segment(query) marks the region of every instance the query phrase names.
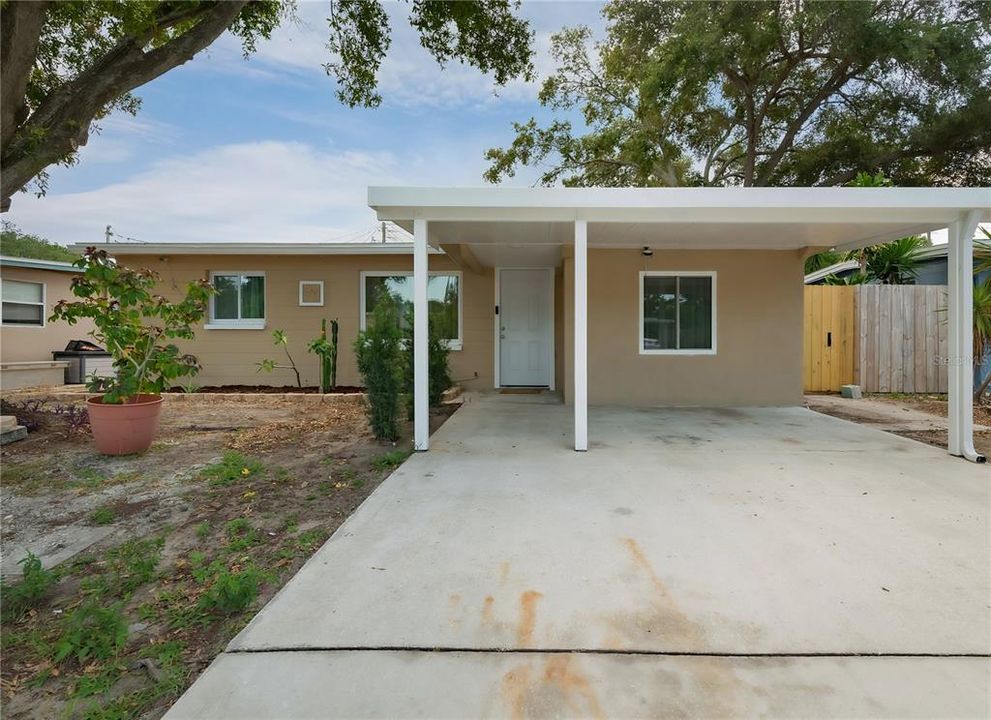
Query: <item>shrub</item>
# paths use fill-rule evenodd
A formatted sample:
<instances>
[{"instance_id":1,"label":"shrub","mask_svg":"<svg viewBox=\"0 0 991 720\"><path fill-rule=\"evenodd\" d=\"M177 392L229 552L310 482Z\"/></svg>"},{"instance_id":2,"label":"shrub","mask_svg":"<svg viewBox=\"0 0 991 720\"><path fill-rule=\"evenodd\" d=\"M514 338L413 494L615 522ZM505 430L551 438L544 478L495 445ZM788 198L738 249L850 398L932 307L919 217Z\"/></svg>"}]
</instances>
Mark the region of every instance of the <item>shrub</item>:
<instances>
[{"instance_id":1,"label":"shrub","mask_svg":"<svg viewBox=\"0 0 991 720\"><path fill-rule=\"evenodd\" d=\"M369 420L373 434L379 440L396 440L399 434L398 414L399 410L399 399L402 386L402 360L401 333L398 322L398 312L395 302L387 296L377 302L370 327L359 333L353 345L359 371L362 375L367 392L367 406Z\"/></svg>"},{"instance_id":2,"label":"shrub","mask_svg":"<svg viewBox=\"0 0 991 720\"><path fill-rule=\"evenodd\" d=\"M44 598L50 588L56 581L55 574L43 568L41 560L30 551L19 563L22 567L22 579L20 583L10 586L6 585L2 586L3 614L4 619L15 620L19 619L31 608L38 606Z\"/></svg>"},{"instance_id":3,"label":"shrub","mask_svg":"<svg viewBox=\"0 0 991 720\"><path fill-rule=\"evenodd\" d=\"M452 384L449 366L449 347L446 339L441 336L433 319L429 317L428 328L428 390L429 402L431 406L439 404L444 393ZM408 415L411 419L413 415L414 367L413 330L413 315L411 310L406 319L404 334L404 355L403 370L404 390L406 397Z\"/></svg>"},{"instance_id":4,"label":"shrub","mask_svg":"<svg viewBox=\"0 0 991 720\"><path fill-rule=\"evenodd\" d=\"M184 298L175 303L153 292L160 277L150 270L134 270L121 266L105 251L89 247L74 264L82 273L72 280L72 292L79 300L72 302L60 300L55 307L50 321L64 320L72 326L81 319L91 319L95 327L91 334L113 357L116 376L111 378L94 378L89 384L90 392L105 392L104 401L108 403L122 403L140 394L157 394L171 386L176 379L198 373L200 366L194 355L182 354L174 343L163 342L172 339L190 339L194 338L193 325L202 321L213 287L206 281L188 283Z\"/></svg>"}]
</instances>

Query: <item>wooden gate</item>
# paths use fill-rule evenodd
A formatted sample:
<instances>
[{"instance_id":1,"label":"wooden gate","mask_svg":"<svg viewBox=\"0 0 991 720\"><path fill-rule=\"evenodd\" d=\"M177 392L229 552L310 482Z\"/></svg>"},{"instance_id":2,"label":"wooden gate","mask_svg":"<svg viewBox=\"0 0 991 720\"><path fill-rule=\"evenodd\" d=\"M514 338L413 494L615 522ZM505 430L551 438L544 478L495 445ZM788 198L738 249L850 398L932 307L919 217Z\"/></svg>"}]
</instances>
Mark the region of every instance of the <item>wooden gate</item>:
<instances>
[{"instance_id":1,"label":"wooden gate","mask_svg":"<svg viewBox=\"0 0 991 720\"><path fill-rule=\"evenodd\" d=\"M806 285L804 289L804 389L808 392L839 391L842 385L855 383L855 342L856 338L855 317L855 286L824 286Z\"/></svg>"}]
</instances>

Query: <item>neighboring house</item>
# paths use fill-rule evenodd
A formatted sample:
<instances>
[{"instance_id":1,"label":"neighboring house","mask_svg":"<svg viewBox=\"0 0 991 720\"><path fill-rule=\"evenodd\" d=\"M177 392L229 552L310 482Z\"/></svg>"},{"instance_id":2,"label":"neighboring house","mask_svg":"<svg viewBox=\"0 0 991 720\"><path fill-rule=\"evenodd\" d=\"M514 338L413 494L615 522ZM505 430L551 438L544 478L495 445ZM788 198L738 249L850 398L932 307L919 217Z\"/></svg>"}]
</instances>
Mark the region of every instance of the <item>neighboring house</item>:
<instances>
[{"instance_id":1,"label":"neighboring house","mask_svg":"<svg viewBox=\"0 0 991 720\"><path fill-rule=\"evenodd\" d=\"M183 345L203 362L200 384L289 384L291 373L258 374L257 362L282 352L272 345L271 331L285 330L306 384L317 383L317 359L305 352L306 343L318 334L321 318L340 320L339 384L361 384L351 346L382 291L389 289L415 309L414 324L423 332L429 314L439 321L450 340L452 376L471 390L521 386L557 389L574 409L574 446L588 449L587 404L642 406L792 406L802 403L803 261L809 254L830 247L851 249L948 226L959 262L969 262L960 234L991 218L991 189L896 188L693 188L689 189L453 188L369 188L369 203L381 221L392 221L413 234L413 243L104 245L128 264L149 267L163 275L162 293L176 295L187 281L209 277L219 292L196 339ZM428 448L426 332L415 333L415 448ZM966 377L951 366L951 452L969 456ZM951 293L950 321L957 355L969 346L964 293Z\"/></svg>"},{"instance_id":2,"label":"neighboring house","mask_svg":"<svg viewBox=\"0 0 991 720\"><path fill-rule=\"evenodd\" d=\"M919 252L918 275L914 284L919 285L947 285L948 259L947 261L948 245L945 243L924 248ZM834 276L841 279L856 274L860 267L859 262L855 260L845 260L826 267L805 276L805 284L810 285L826 284L827 278Z\"/></svg>"},{"instance_id":3,"label":"neighboring house","mask_svg":"<svg viewBox=\"0 0 991 720\"><path fill-rule=\"evenodd\" d=\"M74 326L61 322L47 322L56 303L73 297L69 286L77 271L70 263L64 262L0 256L0 294L2 298L2 341L0 345L0 387L8 389L33 385L63 383L65 363L52 361L52 352L62 350L71 339L85 339L93 326L86 320Z\"/></svg>"}]
</instances>

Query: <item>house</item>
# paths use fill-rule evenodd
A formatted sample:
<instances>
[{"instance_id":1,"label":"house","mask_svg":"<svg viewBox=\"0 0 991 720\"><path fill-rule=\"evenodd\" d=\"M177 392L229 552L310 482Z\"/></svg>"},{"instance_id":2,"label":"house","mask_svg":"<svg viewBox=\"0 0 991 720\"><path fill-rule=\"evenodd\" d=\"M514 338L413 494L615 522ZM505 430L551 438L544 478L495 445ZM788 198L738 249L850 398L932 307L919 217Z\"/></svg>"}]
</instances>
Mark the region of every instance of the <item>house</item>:
<instances>
[{"instance_id":1,"label":"house","mask_svg":"<svg viewBox=\"0 0 991 720\"><path fill-rule=\"evenodd\" d=\"M78 271L69 263L65 262L0 256L0 293L2 297L2 342L0 346L0 387L6 390L35 385L62 384L67 363L53 361L52 352L64 349L70 340L86 337L93 326L87 320L74 325L47 322L54 307L60 300L73 298L70 287L72 279Z\"/></svg>"},{"instance_id":2,"label":"house","mask_svg":"<svg viewBox=\"0 0 991 720\"><path fill-rule=\"evenodd\" d=\"M991 219L991 189L765 188L620 189L371 187L367 198L381 221L393 221L413 234L413 243L119 244L104 246L127 263L160 272L163 294L178 293L186 282L208 277L217 289L205 325L185 347L203 362L200 384L287 384L291 375L259 375L257 363L280 352L272 344L271 331L285 330L306 384L317 384L317 359L303 350L324 318L340 321L339 384L361 384L350 345L384 290L397 294L415 311L415 447L427 450L426 316L441 318L451 349L452 377L469 389L541 387L559 391L574 411L574 449L588 449L587 405L784 406L802 403L803 260L828 247L852 249L928 230L950 227L951 264L971 265L972 245L958 240L972 235L977 221ZM968 378L952 370L950 452L971 457ZM954 292L949 314L957 356L970 352L969 293Z\"/></svg>"}]
</instances>

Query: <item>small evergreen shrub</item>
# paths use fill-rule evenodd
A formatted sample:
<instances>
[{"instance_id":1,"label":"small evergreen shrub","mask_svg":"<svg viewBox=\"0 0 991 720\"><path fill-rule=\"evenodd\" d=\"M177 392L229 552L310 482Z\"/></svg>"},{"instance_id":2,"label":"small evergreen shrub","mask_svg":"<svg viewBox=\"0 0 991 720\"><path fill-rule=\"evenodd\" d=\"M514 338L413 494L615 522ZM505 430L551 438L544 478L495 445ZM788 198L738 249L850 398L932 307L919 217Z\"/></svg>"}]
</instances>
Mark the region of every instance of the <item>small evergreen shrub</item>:
<instances>
[{"instance_id":1,"label":"small evergreen shrub","mask_svg":"<svg viewBox=\"0 0 991 720\"><path fill-rule=\"evenodd\" d=\"M444 392L452 385L449 364L449 347L446 339L439 334L436 322L428 322L428 388L429 404L432 406L440 403ZM413 315L411 310L407 315L404 334L403 388L406 395L408 417L413 418L414 364L413 335Z\"/></svg>"},{"instance_id":2,"label":"small evergreen shrub","mask_svg":"<svg viewBox=\"0 0 991 720\"><path fill-rule=\"evenodd\" d=\"M402 334L399 328L397 306L391 298L383 297L376 305L370 327L358 334L353 346L359 371L362 375L367 394L367 407L369 420L373 434L380 440L397 440L399 435L399 401L402 388Z\"/></svg>"}]
</instances>

